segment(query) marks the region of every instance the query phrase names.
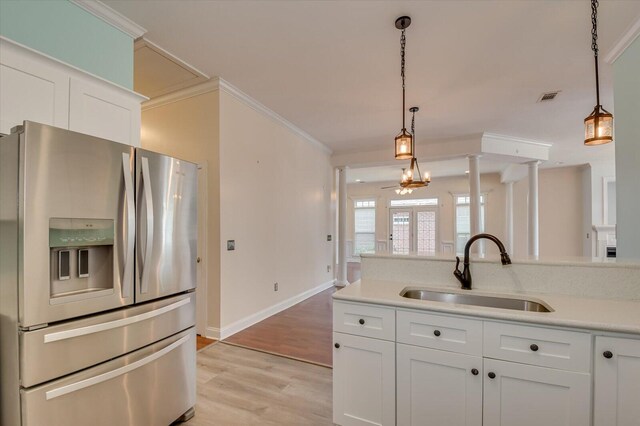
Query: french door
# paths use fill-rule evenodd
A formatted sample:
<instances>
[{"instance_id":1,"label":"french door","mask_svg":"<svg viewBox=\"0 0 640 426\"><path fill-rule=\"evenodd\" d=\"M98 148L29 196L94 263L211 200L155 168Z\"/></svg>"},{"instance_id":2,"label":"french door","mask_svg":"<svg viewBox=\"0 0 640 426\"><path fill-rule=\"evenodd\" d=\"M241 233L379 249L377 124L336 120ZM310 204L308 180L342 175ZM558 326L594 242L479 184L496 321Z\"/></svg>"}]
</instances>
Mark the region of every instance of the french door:
<instances>
[{"instance_id":1,"label":"french door","mask_svg":"<svg viewBox=\"0 0 640 426\"><path fill-rule=\"evenodd\" d=\"M437 207L427 207L422 206L410 208L390 208L390 241L391 249L394 254L409 254L411 251L421 255L428 255L433 254L437 251L438 237L437 229L438 229Z\"/></svg>"}]
</instances>

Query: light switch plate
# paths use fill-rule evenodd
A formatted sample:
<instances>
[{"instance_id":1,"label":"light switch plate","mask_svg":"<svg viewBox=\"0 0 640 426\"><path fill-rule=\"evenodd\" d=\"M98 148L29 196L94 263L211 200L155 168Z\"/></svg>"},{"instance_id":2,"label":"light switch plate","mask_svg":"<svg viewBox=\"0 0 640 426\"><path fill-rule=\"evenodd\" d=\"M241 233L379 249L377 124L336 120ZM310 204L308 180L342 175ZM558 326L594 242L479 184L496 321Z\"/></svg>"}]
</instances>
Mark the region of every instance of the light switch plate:
<instances>
[{"instance_id":1,"label":"light switch plate","mask_svg":"<svg viewBox=\"0 0 640 426\"><path fill-rule=\"evenodd\" d=\"M235 240L227 240L227 250L230 251L234 251L235 249Z\"/></svg>"}]
</instances>

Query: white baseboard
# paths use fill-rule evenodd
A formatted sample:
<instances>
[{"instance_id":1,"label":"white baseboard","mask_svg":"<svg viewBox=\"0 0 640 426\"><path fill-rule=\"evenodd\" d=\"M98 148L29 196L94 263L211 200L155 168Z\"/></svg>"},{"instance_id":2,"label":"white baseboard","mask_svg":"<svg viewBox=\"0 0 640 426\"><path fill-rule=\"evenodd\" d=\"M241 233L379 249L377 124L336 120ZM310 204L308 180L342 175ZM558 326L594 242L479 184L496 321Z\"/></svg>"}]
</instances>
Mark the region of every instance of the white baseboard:
<instances>
[{"instance_id":1,"label":"white baseboard","mask_svg":"<svg viewBox=\"0 0 640 426\"><path fill-rule=\"evenodd\" d=\"M203 336L210 339L219 340L220 340L220 328L214 327L206 327L205 332L205 336Z\"/></svg>"},{"instance_id":2,"label":"white baseboard","mask_svg":"<svg viewBox=\"0 0 640 426\"><path fill-rule=\"evenodd\" d=\"M331 280L304 292L276 304L246 317L236 321L221 329L211 327L207 327L206 332L208 338L220 340L224 339L248 327L282 311L320 292L334 286L336 280Z\"/></svg>"}]
</instances>

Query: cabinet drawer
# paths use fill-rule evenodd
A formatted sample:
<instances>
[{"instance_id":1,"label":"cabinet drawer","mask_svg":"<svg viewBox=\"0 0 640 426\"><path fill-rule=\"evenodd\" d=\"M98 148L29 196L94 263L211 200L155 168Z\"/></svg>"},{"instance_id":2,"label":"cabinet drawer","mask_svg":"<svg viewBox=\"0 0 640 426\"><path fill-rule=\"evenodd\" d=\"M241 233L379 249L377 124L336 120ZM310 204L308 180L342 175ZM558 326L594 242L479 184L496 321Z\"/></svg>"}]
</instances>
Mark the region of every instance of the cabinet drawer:
<instances>
[{"instance_id":1,"label":"cabinet drawer","mask_svg":"<svg viewBox=\"0 0 640 426\"><path fill-rule=\"evenodd\" d=\"M438 315L429 314L420 312L397 311L397 342L472 355L482 356L482 333L483 329L481 321Z\"/></svg>"},{"instance_id":2,"label":"cabinet drawer","mask_svg":"<svg viewBox=\"0 0 640 426\"><path fill-rule=\"evenodd\" d=\"M491 322L484 322L484 357L500 359L573 371L589 372L591 361L591 335L586 333Z\"/></svg>"},{"instance_id":3,"label":"cabinet drawer","mask_svg":"<svg viewBox=\"0 0 640 426\"><path fill-rule=\"evenodd\" d=\"M334 302L333 307L333 325L334 331L392 341L395 339L395 310L391 308L376 307L372 306L339 302Z\"/></svg>"}]
</instances>

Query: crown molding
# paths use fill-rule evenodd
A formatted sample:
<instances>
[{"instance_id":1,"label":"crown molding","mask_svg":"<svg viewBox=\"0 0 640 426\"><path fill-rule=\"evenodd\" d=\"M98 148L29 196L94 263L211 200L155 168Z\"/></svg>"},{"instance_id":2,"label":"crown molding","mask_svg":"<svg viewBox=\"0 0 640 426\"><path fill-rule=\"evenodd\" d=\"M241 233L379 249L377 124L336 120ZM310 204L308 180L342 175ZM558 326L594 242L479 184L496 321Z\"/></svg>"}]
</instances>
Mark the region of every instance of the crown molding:
<instances>
[{"instance_id":1,"label":"crown molding","mask_svg":"<svg viewBox=\"0 0 640 426\"><path fill-rule=\"evenodd\" d=\"M100 1L96 0L68 0L72 3L88 12L107 23L123 32L133 38L134 40L140 37L147 32L147 30L133 21L113 9Z\"/></svg>"},{"instance_id":2,"label":"crown molding","mask_svg":"<svg viewBox=\"0 0 640 426\"><path fill-rule=\"evenodd\" d=\"M142 104L142 111L148 110L210 92L217 91L223 91L237 99L241 102L276 122L282 125L300 137L318 148L330 156L333 151L327 146L309 134L264 105L257 101L228 82L218 77L215 77L208 81L174 92L154 98Z\"/></svg>"},{"instance_id":3,"label":"crown molding","mask_svg":"<svg viewBox=\"0 0 640 426\"><path fill-rule=\"evenodd\" d=\"M214 78L218 83L218 87L223 91L234 97L248 106L261 113L287 128L291 131L329 155L333 152L329 147L312 136L297 126L275 112L254 99L226 81L218 77Z\"/></svg>"},{"instance_id":4,"label":"crown molding","mask_svg":"<svg viewBox=\"0 0 640 426\"><path fill-rule=\"evenodd\" d=\"M612 64L617 60L620 56L634 41L640 34L640 16L638 16L621 37L614 45L612 49L608 52L604 59L607 63Z\"/></svg>"},{"instance_id":5,"label":"crown molding","mask_svg":"<svg viewBox=\"0 0 640 426\"><path fill-rule=\"evenodd\" d=\"M144 111L187 99L210 92L219 90L218 81L214 79L215 80L209 80L202 83L153 98L143 103L141 109Z\"/></svg>"}]
</instances>

